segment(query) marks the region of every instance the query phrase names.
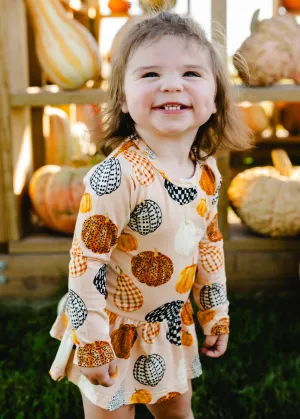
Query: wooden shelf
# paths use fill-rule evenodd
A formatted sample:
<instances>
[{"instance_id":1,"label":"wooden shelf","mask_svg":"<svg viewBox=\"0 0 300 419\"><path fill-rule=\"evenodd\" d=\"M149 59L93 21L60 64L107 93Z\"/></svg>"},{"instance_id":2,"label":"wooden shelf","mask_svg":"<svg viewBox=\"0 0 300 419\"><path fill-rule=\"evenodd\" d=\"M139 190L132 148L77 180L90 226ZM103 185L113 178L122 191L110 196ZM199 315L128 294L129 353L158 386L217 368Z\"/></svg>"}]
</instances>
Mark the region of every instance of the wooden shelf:
<instances>
[{"instance_id":1,"label":"wooden shelf","mask_svg":"<svg viewBox=\"0 0 300 419\"><path fill-rule=\"evenodd\" d=\"M77 104L102 103L106 101L106 92L102 89L84 89L64 91L59 89L55 90L51 85L47 88L43 88L35 87L29 88L25 91L17 93L10 94L10 105L13 107L21 107L25 106L36 107L40 107L48 105L60 105L72 103ZM270 87L255 87L233 86L233 90L236 96L239 101L250 101L254 102L261 101L269 101L300 102L300 86L290 85L277 85Z\"/></svg>"}]
</instances>

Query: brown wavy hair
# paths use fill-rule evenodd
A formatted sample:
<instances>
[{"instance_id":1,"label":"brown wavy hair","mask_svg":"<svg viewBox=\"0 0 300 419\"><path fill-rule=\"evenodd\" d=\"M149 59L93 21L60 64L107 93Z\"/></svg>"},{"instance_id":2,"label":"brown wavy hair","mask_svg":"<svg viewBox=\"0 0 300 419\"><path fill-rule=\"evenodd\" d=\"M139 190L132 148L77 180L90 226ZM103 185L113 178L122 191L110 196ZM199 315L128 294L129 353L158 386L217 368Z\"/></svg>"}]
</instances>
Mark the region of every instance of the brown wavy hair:
<instances>
[{"instance_id":1,"label":"brown wavy hair","mask_svg":"<svg viewBox=\"0 0 300 419\"><path fill-rule=\"evenodd\" d=\"M121 101L124 94L124 79L127 62L137 48L143 43L159 39L166 35L170 35L189 40L194 40L209 51L216 85L216 93L215 102L217 110L204 125L200 126L197 133L192 147L196 149L200 159L200 150L204 150L208 156L215 154L218 149L243 150L250 148L251 144L251 138L250 131L241 117L239 109L234 100L228 74L227 65L224 58L225 54L221 50L220 45L208 40L202 27L190 17L182 17L177 14L169 12L161 12L134 25L127 31L115 51L112 59L107 101L103 114L103 122L104 136L100 145L103 153L107 155L126 138L135 132L135 123L128 113L123 113L121 109Z\"/></svg>"}]
</instances>

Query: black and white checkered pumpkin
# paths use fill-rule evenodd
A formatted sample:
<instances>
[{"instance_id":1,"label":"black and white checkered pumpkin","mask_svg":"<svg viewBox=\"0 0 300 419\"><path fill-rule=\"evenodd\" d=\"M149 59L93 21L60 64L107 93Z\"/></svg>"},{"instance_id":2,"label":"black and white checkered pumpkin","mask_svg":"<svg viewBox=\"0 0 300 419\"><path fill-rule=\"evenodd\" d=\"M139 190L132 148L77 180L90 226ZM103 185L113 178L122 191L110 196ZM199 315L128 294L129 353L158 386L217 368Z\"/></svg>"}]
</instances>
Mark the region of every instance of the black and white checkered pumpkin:
<instances>
[{"instance_id":1,"label":"black and white checkered pumpkin","mask_svg":"<svg viewBox=\"0 0 300 419\"><path fill-rule=\"evenodd\" d=\"M141 355L134 364L133 373L134 378L140 383L146 386L150 386L155 387L162 379L164 375L166 367L166 364L164 360L160 355L156 354L152 354L147 356Z\"/></svg>"},{"instance_id":2,"label":"black and white checkered pumpkin","mask_svg":"<svg viewBox=\"0 0 300 419\"><path fill-rule=\"evenodd\" d=\"M189 204L191 202L197 197L197 191L196 187L190 187L186 188L175 185L166 179L165 178L164 185L165 187L168 192L169 196L174 200L181 205Z\"/></svg>"},{"instance_id":3,"label":"black and white checkered pumpkin","mask_svg":"<svg viewBox=\"0 0 300 419\"><path fill-rule=\"evenodd\" d=\"M180 300L166 303L149 313L144 317L147 322L161 322L166 320L168 325L168 331L166 335L167 340L171 343L177 346L181 346L181 327L180 312L183 305L185 302Z\"/></svg>"},{"instance_id":4,"label":"black and white checkered pumpkin","mask_svg":"<svg viewBox=\"0 0 300 419\"><path fill-rule=\"evenodd\" d=\"M221 186L222 182L222 179L220 179L220 181L213 196L212 203L212 205L214 205L218 202L219 194L219 190Z\"/></svg>"},{"instance_id":5,"label":"black and white checkered pumpkin","mask_svg":"<svg viewBox=\"0 0 300 419\"><path fill-rule=\"evenodd\" d=\"M94 284L101 295L106 295L106 272L107 266L105 263L99 270L95 277L94 278L93 284Z\"/></svg>"},{"instance_id":6,"label":"black and white checkered pumpkin","mask_svg":"<svg viewBox=\"0 0 300 419\"><path fill-rule=\"evenodd\" d=\"M200 303L204 311L220 305L225 304L227 300L226 289L225 285L216 283L211 284L213 285L206 285L201 289L200 294Z\"/></svg>"},{"instance_id":7,"label":"black and white checkered pumpkin","mask_svg":"<svg viewBox=\"0 0 300 419\"><path fill-rule=\"evenodd\" d=\"M91 187L96 193L96 194L100 196L111 193L118 189L121 183L121 168L119 160L112 157L102 163L97 166L95 170L90 179L90 183Z\"/></svg>"},{"instance_id":8,"label":"black and white checkered pumpkin","mask_svg":"<svg viewBox=\"0 0 300 419\"><path fill-rule=\"evenodd\" d=\"M117 409L122 406L125 405L124 388L124 380L116 394L112 397L108 404L106 408L108 411L112 411Z\"/></svg>"},{"instance_id":9,"label":"black and white checkered pumpkin","mask_svg":"<svg viewBox=\"0 0 300 419\"><path fill-rule=\"evenodd\" d=\"M136 231L143 236L153 232L161 225L162 221L162 212L158 204L152 200L147 199L141 203L136 206L134 210L131 214L130 219L128 225L132 230Z\"/></svg>"},{"instance_id":10,"label":"black and white checkered pumpkin","mask_svg":"<svg viewBox=\"0 0 300 419\"><path fill-rule=\"evenodd\" d=\"M69 290L69 296L67 302L67 310L68 316L71 320L72 326L74 330L78 329L84 322L87 316L88 312L86 307L83 301L78 294L76 294L73 290Z\"/></svg>"}]
</instances>

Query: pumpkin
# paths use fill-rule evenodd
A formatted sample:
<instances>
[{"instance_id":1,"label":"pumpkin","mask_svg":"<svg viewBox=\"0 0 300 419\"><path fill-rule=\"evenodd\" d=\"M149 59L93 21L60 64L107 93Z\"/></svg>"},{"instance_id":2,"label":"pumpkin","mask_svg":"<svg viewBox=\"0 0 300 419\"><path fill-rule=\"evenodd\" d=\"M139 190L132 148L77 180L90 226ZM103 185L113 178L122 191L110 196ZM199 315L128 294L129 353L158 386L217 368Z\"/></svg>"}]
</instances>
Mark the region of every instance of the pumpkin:
<instances>
[{"instance_id":1,"label":"pumpkin","mask_svg":"<svg viewBox=\"0 0 300 419\"><path fill-rule=\"evenodd\" d=\"M186 257L194 253L196 247L198 242L196 228L192 221L185 219L180 225L175 237L175 243L174 245L175 251L178 255Z\"/></svg>"},{"instance_id":2,"label":"pumpkin","mask_svg":"<svg viewBox=\"0 0 300 419\"><path fill-rule=\"evenodd\" d=\"M106 294L106 276L107 266L105 263L103 266L102 265L94 278L93 283L100 294L105 296Z\"/></svg>"},{"instance_id":3,"label":"pumpkin","mask_svg":"<svg viewBox=\"0 0 300 419\"><path fill-rule=\"evenodd\" d=\"M149 391L144 389L139 389L141 390L136 390L134 394L131 396L130 403L135 404L135 403L146 404L150 403L152 401L152 397L150 392Z\"/></svg>"},{"instance_id":4,"label":"pumpkin","mask_svg":"<svg viewBox=\"0 0 300 419\"><path fill-rule=\"evenodd\" d=\"M176 392L169 392L167 395L160 398L155 402L157 403L161 403L171 399L181 394L182 393Z\"/></svg>"},{"instance_id":5,"label":"pumpkin","mask_svg":"<svg viewBox=\"0 0 300 419\"><path fill-rule=\"evenodd\" d=\"M196 187L192 186L193 187L183 187L175 185L166 178L164 182L164 186L166 189L170 197L181 206L184 205L188 204L194 200L197 196L197 191Z\"/></svg>"},{"instance_id":6,"label":"pumpkin","mask_svg":"<svg viewBox=\"0 0 300 419\"><path fill-rule=\"evenodd\" d=\"M142 329L142 337L145 342L149 344L152 344L155 337L158 336L158 335L160 331L160 324L159 322L147 323L149 322L145 323Z\"/></svg>"},{"instance_id":7,"label":"pumpkin","mask_svg":"<svg viewBox=\"0 0 300 419\"><path fill-rule=\"evenodd\" d=\"M136 238L132 235L131 234L122 232L122 233L118 239L117 244L117 248L125 252L130 252L136 250L138 247L138 242Z\"/></svg>"},{"instance_id":8,"label":"pumpkin","mask_svg":"<svg viewBox=\"0 0 300 419\"><path fill-rule=\"evenodd\" d=\"M176 0L139 0L140 7L144 10L148 12L159 11L169 9L175 7L176 3Z\"/></svg>"},{"instance_id":9,"label":"pumpkin","mask_svg":"<svg viewBox=\"0 0 300 419\"><path fill-rule=\"evenodd\" d=\"M114 330L111 334L111 340L113 348L117 357L120 358L128 359L130 355L131 348L132 348L137 338L137 329L134 325L128 324L121 324L119 329Z\"/></svg>"},{"instance_id":10,"label":"pumpkin","mask_svg":"<svg viewBox=\"0 0 300 419\"><path fill-rule=\"evenodd\" d=\"M189 292L193 285L197 268L197 264L193 264L184 268L181 272L177 280L176 285L176 291L181 294Z\"/></svg>"},{"instance_id":11,"label":"pumpkin","mask_svg":"<svg viewBox=\"0 0 300 419\"><path fill-rule=\"evenodd\" d=\"M116 290L114 294L114 303L119 309L123 311L130 312L138 310L143 304L144 300L143 301L143 296L139 289L135 285L131 278L123 272L119 266L120 273L117 278L117 286Z\"/></svg>"},{"instance_id":12,"label":"pumpkin","mask_svg":"<svg viewBox=\"0 0 300 419\"><path fill-rule=\"evenodd\" d=\"M150 251L145 251L140 253L132 258L131 263L131 267L133 275L142 283L145 283L146 285L156 287L164 284L170 280L174 270L173 264L170 258L157 251L156 248L154 252Z\"/></svg>"},{"instance_id":13,"label":"pumpkin","mask_svg":"<svg viewBox=\"0 0 300 419\"><path fill-rule=\"evenodd\" d=\"M131 213L130 218L128 225L132 230L136 231L143 236L152 233L158 229L162 222L162 212L159 206L156 202L152 200L146 199L135 207L134 211Z\"/></svg>"},{"instance_id":14,"label":"pumpkin","mask_svg":"<svg viewBox=\"0 0 300 419\"><path fill-rule=\"evenodd\" d=\"M284 150L273 150L271 155L275 167L259 167L246 170L238 174L232 181L228 190L228 194L229 200L235 212L250 229L255 232L264 235L274 237L295 236L300 233L300 219L299 214L300 198L300 167L293 168L288 156Z\"/></svg>"},{"instance_id":15,"label":"pumpkin","mask_svg":"<svg viewBox=\"0 0 300 419\"><path fill-rule=\"evenodd\" d=\"M248 102L244 102L239 105L239 109L242 117L248 127L256 134L260 134L269 126L269 121L266 113L263 107L258 104Z\"/></svg>"},{"instance_id":16,"label":"pumpkin","mask_svg":"<svg viewBox=\"0 0 300 419\"><path fill-rule=\"evenodd\" d=\"M83 325L88 313L87 309L83 301L79 295L72 290L69 290L69 296L67 301L66 310L68 314L69 319L70 318L73 329L77 330L79 327Z\"/></svg>"},{"instance_id":17,"label":"pumpkin","mask_svg":"<svg viewBox=\"0 0 300 419\"><path fill-rule=\"evenodd\" d=\"M211 329L211 335L229 334L229 326L230 322L228 318L221 318Z\"/></svg>"},{"instance_id":18,"label":"pumpkin","mask_svg":"<svg viewBox=\"0 0 300 419\"><path fill-rule=\"evenodd\" d=\"M114 324L118 316L117 314L110 311L106 309L104 309L104 310L108 316L109 320L109 324L111 325Z\"/></svg>"},{"instance_id":19,"label":"pumpkin","mask_svg":"<svg viewBox=\"0 0 300 419\"><path fill-rule=\"evenodd\" d=\"M182 332L181 341L183 346L191 346L193 343L193 335L188 332L189 331L182 330Z\"/></svg>"},{"instance_id":20,"label":"pumpkin","mask_svg":"<svg viewBox=\"0 0 300 419\"><path fill-rule=\"evenodd\" d=\"M216 311L214 310L208 310L203 312L199 311L197 315L197 320L198 318L199 323L202 327L204 326L214 319L215 315L216 315Z\"/></svg>"},{"instance_id":21,"label":"pumpkin","mask_svg":"<svg viewBox=\"0 0 300 419\"><path fill-rule=\"evenodd\" d=\"M79 211L82 213L87 213L91 211L92 207L92 196L88 193L84 193L84 194L81 200L80 205Z\"/></svg>"},{"instance_id":22,"label":"pumpkin","mask_svg":"<svg viewBox=\"0 0 300 419\"><path fill-rule=\"evenodd\" d=\"M45 163L48 165L52 164L55 165L63 165L71 162L73 155L71 125L67 114L63 110L49 106L44 107L43 122L43 134L45 141Z\"/></svg>"},{"instance_id":23,"label":"pumpkin","mask_svg":"<svg viewBox=\"0 0 300 419\"><path fill-rule=\"evenodd\" d=\"M108 6L112 13L127 13L131 5L130 2L123 0L111 0L108 2Z\"/></svg>"},{"instance_id":24,"label":"pumpkin","mask_svg":"<svg viewBox=\"0 0 300 419\"><path fill-rule=\"evenodd\" d=\"M218 306L225 304L227 300L226 288L224 284L214 283L212 284L203 286L201 289L200 294L200 304L202 307L204 311L212 308Z\"/></svg>"},{"instance_id":25,"label":"pumpkin","mask_svg":"<svg viewBox=\"0 0 300 419\"><path fill-rule=\"evenodd\" d=\"M283 127L288 130L291 135L298 135L300 132L300 103L285 103L281 108L279 112L279 115L280 121Z\"/></svg>"},{"instance_id":26,"label":"pumpkin","mask_svg":"<svg viewBox=\"0 0 300 419\"><path fill-rule=\"evenodd\" d=\"M221 269L224 264L224 253L222 248L219 248L214 245L210 243L204 243L200 242L199 245L199 256L200 262L202 266L205 270L207 272L213 274L217 272Z\"/></svg>"},{"instance_id":27,"label":"pumpkin","mask_svg":"<svg viewBox=\"0 0 300 419\"><path fill-rule=\"evenodd\" d=\"M298 12L300 9L300 1L298 0L281 0L281 5L287 10L291 12Z\"/></svg>"},{"instance_id":28,"label":"pumpkin","mask_svg":"<svg viewBox=\"0 0 300 419\"><path fill-rule=\"evenodd\" d=\"M95 191L98 196L100 196L111 193L118 189L121 183L121 169L120 162L116 159L114 157L110 157L97 165L90 179L91 188Z\"/></svg>"},{"instance_id":29,"label":"pumpkin","mask_svg":"<svg viewBox=\"0 0 300 419\"><path fill-rule=\"evenodd\" d=\"M37 57L43 70L52 82L64 89L75 89L81 87L89 80L98 77L100 73L100 58L99 47L95 39L85 27L75 20L69 19L67 13L59 0L49 0L46 2L43 0L25 0L32 22L34 30Z\"/></svg>"},{"instance_id":30,"label":"pumpkin","mask_svg":"<svg viewBox=\"0 0 300 419\"><path fill-rule=\"evenodd\" d=\"M84 191L83 179L91 167L80 167L76 168L66 166L46 165L34 172L29 184L29 194L34 210L44 223L48 227L54 230L68 234L73 234L82 196Z\"/></svg>"},{"instance_id":31,"label":"pumpkin","mask_svg":"<svg viewBox=\"0 0 300 419\"><path fill-rule=\"evenodd\" d=\"M216 185L215 176L211 168L207 165L203 164L202 169L201 177L199 183L200 186L204 192L208 195L214 195L216 189Z\"/></svg>"},{"instance_id":32,"label":"pumpkin","mask_svg":"<svg viewBox=\"0 0 300 419\"><path fill-rule=\"evenodd\" d=\"M90 217L85 220L82 227L81 237L86 247L94 253L102 254L105 253L109 253L112 247L117 243L118 227L110 220L108 215L106 216L97 214Z\"/></svg>"},{"instance_id":33,"label":"pumpkin","mask_svg":"<svg viewBox=\"0 0 300 419\"><path fill-rule=\"evenodd\" d=\"M208 208L207 207L207 203L205 199L203 198L202 197L197 205L196 209L198 213L201 217L204 217L206 213Z\"/></svg>"},{"instance_id":34,"label":"pumpkin","mask_svg":"<svg viewBox=\"0 0 300 419\"><path fill-rule=\"evenodd\" d=\"M71 256L69 264L69 270L70 276L74 278L82 276L86 271L88 267L87 262L87 257L83 255L83 251L80 247L78 240L74 234L72 245L70 252L70 256Z\"/></svg>"},{"instance_id":35,"label":"pumpkin","mask_svg":"<svg viewBox=\"0 0 300 419\"><path fill-rule=\"evenodd\" d=\"M217 242L222 240L222 235L219 229L218 224L218 215L217 212L208 226L206 232L208 237L211 242Z\"/></svg>"},{"instance_id":36,"label":"pumpkin","mask_svg":"<svg viewBox=\"0 0 300 419\"><path fill-rule=\"evenodd\" d=\"M132 163L133 173L135 179L143 186L147 186L154 182L155 176L154 172L153 167L149 161L145 157L141 156L138 152L133 150L128 151L124 151L124 156L128 161Z\"/></svg>"},{"instance_id":37,"label":"pumpkin","mask_svg":"<svg viewBox=\"0 0 300 419\"><path fill-rule=\"evenodd\" d=\"M108 341L97 341L90 344L85 344L82 348L80 345L77 349L78 366L83 367L89 367L100 366L106 364L114 360L114 355L111 347Z\"/></svg>"},{"instance_id":38,"label":"pumpkin","mask_svg":"<svg viewBox=\"0 0 300 419\"><path fill-rule=\"evenodd\" d=\"M193 309L190 300L189 301L188 299L182 308L181 313L181 318L184 324L189 326L190 325L194 323L193 314Z\"/></svg>"},{"instance_id":39,"label":"pumpkin","mask_svg":"<svg viewBox=\"0 0 300 419\"><path fill-rule=\"evenodd\" d=\"M267 86L276 83L282 79L291 78L299 85L300 79L300 65L299 61L300 37L300 27L293 16L288 14L284 15L276 15L269 19L265 19L259 22L258 17L259 11L256 11L253 16L251 24L251 34L243 43L237 52L233 55L233 62L238 71L239 75L244 83L254 86ZM247 63L247 71L243 62ZM241 55L244 61L240 60Z\"/></svg>"},{"instance_id":40,"label":"pumpkin","mask_svg":"<svg viewBox=\"0 0 300 419\"><path fill-rule=\"evenodd\" d=\"M153 354L149 355L141 355L136 361L134 365L133 371L133 375L135 379L141 384L148 386L155 387L163 378L166 369L166 365L165 361L161 355L157 354Z\"/></svg>"}]
</instances>

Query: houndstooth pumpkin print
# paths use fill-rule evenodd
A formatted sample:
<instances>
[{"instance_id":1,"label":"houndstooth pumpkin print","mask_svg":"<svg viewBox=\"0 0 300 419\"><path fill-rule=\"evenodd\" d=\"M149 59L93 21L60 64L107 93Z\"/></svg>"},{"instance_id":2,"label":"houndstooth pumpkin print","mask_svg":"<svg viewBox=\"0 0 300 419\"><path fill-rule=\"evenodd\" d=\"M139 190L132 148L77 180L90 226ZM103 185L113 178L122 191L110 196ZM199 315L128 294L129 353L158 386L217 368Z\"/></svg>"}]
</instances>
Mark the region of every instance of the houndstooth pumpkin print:
<instances>
[{"instance_id":1,"label":"houndstooth pumpkin print","mask_svg":"<svg viewBox=\"0 0 300 419\"><path fill-rule=\"evenodd\" d=\"M147 356L141 355L134 364L133 373L134 378L140 383L146 386L150 386L155 387L162 379L164 375L166 368L166 364L164 360L160 355L156 354L152 354Z\"/></svg>"},{"instance_id":2,"label":"houndstooth pumpkin print","mask_svg":"<svg viewBox=\"0 0 300 419\"><path fill-rule=\"evenodd\" d=\"M219 190L221 186L222 182L222 178L221 178L219 183L213 196L212 203L212 205L214 205L218 202L219 194Z\"/></svg>"},{"instance_id":3,"label":"houndstooth pumpkin print","mask_svg":"<svg viewBox=\"0 0 300 419\"><path fill-rule=\"evenodd\" d=\"M97 166L95 170L90 179L90 183L91 187L96 193L96 194L100 196L111 193L118 189L121 183L121 168L119 160L112 157L102 163Z\"/></svg>"},{"instance_id":4,"label":"houndstooth pumpkin print","mask_svg":"<svg viewBox=\"0 0 300 419\"><path fill-rule=\"evenodd\" d=\"M177 346L181 346L181 327L180 312L183 305L185 302L180 300L166 303L149 313L144 317L147 322L161 322L166 320L168 325L168 330L166 336L167 340L171 343Z\"/></svg>"},{"instance_id":5,"label":"houndstooth pumpkin print","mask_svg":"<svg viewBox=\"0 0 300 419\"><path fill-rule=\"evenodd\" d=\"M225 285L216 283L211 284L213 285L206 285L201 289L200 294L200 303L204 311L212 308L213 307L219 306L224 304L227 302L227 298Z\"/></svg>"},{"instance_id":6,"label":"houndstooth pumpkin print","mask_svg":"<svg viewBox=\"0 0 300 419\"><path fill-rule=\"evenodd\" d=\"M197 191L196 187L183 188L176 185L175 185L166 179L165 178L164 185L165 187L168 192L169 196L174 200L181 205L185 205L193 201L197 196Z\"/></svg>"},{"instance_id":7,"label":"houndstooth pumpkin print","mask_svg":"<svg viewBox=\"0 0 300 419\"><path fill-rule=\"evenodd\" d=\"M106 293L106 274L107 266L105 263L99 270L94 279L93 283L96 287L100 294L105 295Z\"/></svg>"},{"instance_id":8,"label":"houndstooth pumpkin print","mask_svg":"<svg viewBox=\"0 0 300 419\"><path fill-rule=\"evenodd\" d=\"M125 381L123 381L119 389L116 394L112 397L108 404L106 408L108 411L112 411L117 409L122 406L125 405L124 388L124 385Z\"/></svg>"},{"instance_id":9,"label":"houndstooth pumpkin print","mask_svg":"<svg viewBox=\"0 0 300 419\"><path fill-rule=\"evenodd\" d=\"M207 272L211 274L213 274L217 272L221 269L224 264L224 253L222 248L219 248L210 243L201 243L200 241L199 246L199 258L202 266L205 270Z\"/></svg>"},{"instance_id":10,"label":"houndstooth pumpkin print","mask_svg":"<svg viewBox=\"0 0 300 419\"><path fill-rule=\"evenodd\" d=\"M67 310L68 316L71 320L72 326L74 330L78 329L84 322L87 316L88 312L86 307L83 301L78 294L76 294L73 290L69 290L69 296L67 302Z\"/></svg>"},{"instance_id":11,"label":"houndstooth pumpkin print","mask_svg":"<svg viewBox=\"0 0 300 419\"><path fill-rule=\"evenodd\" d=\"M130 217L130 222L129 220L128 226L133 230L144 236L148 234L153 232L158 229L162 222L162 212L158 204L152 200L147 199L136 206Z\"/></svg>"},{"instance_id":12,"label":"houndstooth pumpkin print","mask_svg":"<svg viewBox=\"0 0 300 419\"><path fill-rule=\"evenodd\" d=\"M198 353L194 358L191 363L191 370L193 375L192 379L193 378L200 376L202 372L202 367L200 361Z\"/></svg>"}]
</instances>

